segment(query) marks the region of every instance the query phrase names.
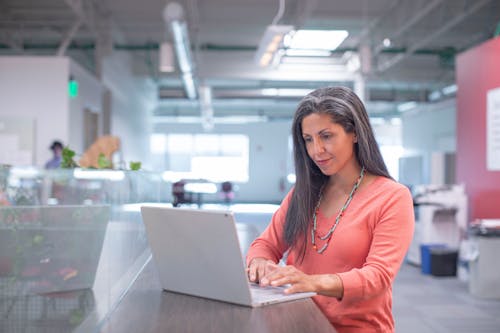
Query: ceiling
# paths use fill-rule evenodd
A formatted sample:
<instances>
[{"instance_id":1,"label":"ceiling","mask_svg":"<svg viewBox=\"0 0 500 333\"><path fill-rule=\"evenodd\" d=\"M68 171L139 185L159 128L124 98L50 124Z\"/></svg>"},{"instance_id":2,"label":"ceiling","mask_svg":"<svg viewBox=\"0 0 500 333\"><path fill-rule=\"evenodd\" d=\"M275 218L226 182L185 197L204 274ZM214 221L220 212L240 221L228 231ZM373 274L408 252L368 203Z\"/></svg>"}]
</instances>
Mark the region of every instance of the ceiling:
<instances>
[{"instance_id":1,"label":"ceiling","mask_svg":"<svg viewBox=\"0 0 500 333\"><path fill-rule=\"evenodd\" d=\"M280 0L176 0L182 5L192 53L193 76L197 87L211 87L211 105L215 115L253 115L266 116L270 119L290 118L299 97L286 94L291 92L300 94L320 86L341 84L350 86L363 95L370 115L392 116L397 114L397 105L407 101L428 103L430 94L454 83L454 59L457 54L491 38L498 32L500 20L500 0L296 0L283 1L283 14L279 17ZM113 51L129 53L133 58L133 73L139 78L148 78L157 84L159 100L156 116L199 115L199 99L187 99L179 67L172 73L159 72L159 45L166 41L174 42L172 33L162 14L167 2L163 0L43 0L0 0L0 54L66 54L98 75L100 59ZM326 58L283 58L280 66L264 68L257 66L253 58L265 28L278 18L277 24L294 26L303 29L343 29L349 32L347 39ZM361 69L356 72L350 71L344 66L353 55L361 55ZM385 38L391 39L391 45L385 48L382 43ZM281 92L282 96L268 96Z\"/></svg>"}]
</instances>

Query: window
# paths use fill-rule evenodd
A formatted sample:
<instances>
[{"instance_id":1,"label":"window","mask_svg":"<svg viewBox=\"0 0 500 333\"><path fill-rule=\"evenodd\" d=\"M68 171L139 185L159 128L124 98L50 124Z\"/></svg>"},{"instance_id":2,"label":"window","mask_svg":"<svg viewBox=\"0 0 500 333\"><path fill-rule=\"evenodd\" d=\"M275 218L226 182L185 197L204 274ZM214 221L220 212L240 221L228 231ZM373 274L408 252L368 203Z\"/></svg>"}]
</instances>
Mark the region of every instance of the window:
<instances>
[{"instance_id":1,"label":"window","mask_svg":"<svg viewBox=\"0 0 500 333\"><path fill-rule=\"evenodd\" d=\"M232 181L237 182L247 182L249 178L249 140L247 136L235 134L170 134L168 135L163 135L165 139L165 150L166 166L165 178L170 181L175 181L182 178L197 179L205 179L214 182ZM156 138L156 142L163 141Z\"/></svg>"}]
</instances>

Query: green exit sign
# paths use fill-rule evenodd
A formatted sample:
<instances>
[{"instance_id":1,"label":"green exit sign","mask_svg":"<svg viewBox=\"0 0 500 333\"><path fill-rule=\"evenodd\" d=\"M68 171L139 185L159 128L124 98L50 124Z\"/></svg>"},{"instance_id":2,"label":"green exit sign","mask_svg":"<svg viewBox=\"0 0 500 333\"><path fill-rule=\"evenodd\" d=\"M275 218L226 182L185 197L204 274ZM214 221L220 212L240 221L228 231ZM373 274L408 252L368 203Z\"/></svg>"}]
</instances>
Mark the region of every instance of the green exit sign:
<instances>
[{"instance_id":1,"label":"green exit sign","mask_svg":"<svg viewBox=\"0 0 500 333\"><path fill-rule=\"evenodd\" d=\"M78 96L78 83L76 80L72 79L70 79L68 85L68 94L70 98L74 98Z\"/></svg>"}]
</instances>

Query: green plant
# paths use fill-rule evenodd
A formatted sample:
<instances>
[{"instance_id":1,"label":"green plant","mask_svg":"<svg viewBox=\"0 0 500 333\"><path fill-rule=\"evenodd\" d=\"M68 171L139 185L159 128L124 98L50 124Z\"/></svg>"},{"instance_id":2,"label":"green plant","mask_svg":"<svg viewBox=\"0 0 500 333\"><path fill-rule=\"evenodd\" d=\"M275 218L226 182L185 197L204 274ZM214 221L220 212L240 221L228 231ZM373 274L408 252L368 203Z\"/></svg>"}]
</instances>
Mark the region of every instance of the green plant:
<instances>
[{"instance_id":1,"label":"green plant","mask_svg":"<svg viewBox=\"0 0 500 333\"><path fill-rule=\"evenodd\" d=\"M136 171L141 169L141 167L142 163L138 161L131 161L129 164L130 171L131 170Z\"/></svg>"},{"instance_id":2,"label":"green plant","mask_svg":"<svg viewBox=\"0 0 500 333\"><path fill-rule=\"evenodd\" d=\"M62 159L60 167L63 168L74 168L78 167L78 165L73 159L76 153L67 146L63 148L62 153Z\"/></svg>"},{"instance_id":3,"label":"green plant","mask_svg":"<svg viewBox=\"0 0 500 333\"><path fill-rule=\"evenodd\" d=\"M112 167L112 162L108 159L106 157L104 154L105 153L100 153L98 157L98 168L101 169L111 169Z\"/></svg>"}]
</instances>

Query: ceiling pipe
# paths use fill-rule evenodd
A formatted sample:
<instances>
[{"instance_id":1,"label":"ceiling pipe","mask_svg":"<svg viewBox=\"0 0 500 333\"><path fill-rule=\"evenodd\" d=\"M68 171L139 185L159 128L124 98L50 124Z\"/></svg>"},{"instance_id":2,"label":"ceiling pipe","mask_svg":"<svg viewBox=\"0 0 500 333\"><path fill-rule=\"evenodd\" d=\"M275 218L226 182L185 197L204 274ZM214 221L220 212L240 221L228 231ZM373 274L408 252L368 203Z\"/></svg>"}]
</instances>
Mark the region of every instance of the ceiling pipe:
<instances>
[{"instance_id":1,"label":"ceiling pipe","mask_svg":"<svg viewBox=\"0 0 500 333\"><path fill-rule=\"evenodd\" d=\"M82 16L78 16L77 20L74 23L70 30L68 31L60 45L56 53L57 56L64 56L68 47L70 44L73 38L82 24Z\"/></svg>"},{"instance_id":2,"label":"ceiling pipe","mask_svg":"<svg viewBox=\"0 0 500 333\"><path fill-rule=\"evenodd\" d=\"M443 33L449 30L465 19L467 17L472 14L491 1L492 0L484 0L476 2L460 15L455 17L442 26L440 29L417 42L404 53L400 54L389 59L379 65L377 69L380 73L385 71L398 63L409 55L413 54L416 50L427 44Z\"/></svg>"},{"instance_id":3,"label":"ceiling pipe","mask_svg":"<svg viewBox=\"0 0 500 333\"><path fill-rule=\"evenodd\" d=\"M68 48L70 48L72 40L80 27L83 24L87 26L96 39L94 51L95 74L98 78L102 78L103 72L103 68L104 56L112 53L113 49L113 42L111 36L110 19L109 15L103 14L109 12L109 11L104 2L76 0L64 0L65 2L77 16L77 20L69 30L57 49L57 55L59 56L64 55Z\"/></svg>"},{"instance_id":4,"label":"ceiling pipe","mask_svg":"<svg viewBox=\"0 0 500 333\"><path fill-rule=\"evenodd\" d=\"M170 2L165 7L163 11L163 18L174 39L174 47L179 68L181 72L181 76L186 94L189 99L193 100L197 98L197 81L194 75L194 66L191 55L190 44L186 22L184 18L184 11L181 5L176 2Z\"/></svg>"},{"instance_id":5,"label":"ceiling pipe","mask_svg":"<svg viewBox=\"0 0 500 333\"><path fill-rule=\"evenodd\" d=\"M84 8L84 4L82 0L65 0L65 2L71 9L78 18L77 24L76 22L68 33L69 38L71 42L72 35L77 32L72 32L72 30L78 30L81 24L85 24L94 35L99 36L99 34L95 20L96 16L96 13L92 5L87 8L93 12L87 13Z\"/></svg>"},{"instance_id":6,"label":"ceiling pipe","mask_svg":"<svg viewBox=\"0 0 500 333\"><path fill-rule=\"evenodd\" d=\"M434 0L433 2L429 3L417 13L412 13L408 21L406 21L404 25L390 35L384 36L390 40L394 40L400 36L407 31L423 18L430 12L436 8L437 6L441 4L443 0ZM382 45L378 45L375 49L375 55L379 54L385 47Z\"/></svg>"},{"instance_id":7,"label":"ceiling pipe","mask_svg":"<svg viewBox=\"0 0 500 333\"><path fill-rule=\"evenodd\" d=\"M353 44L356 45L360 44L364 42L368 39L370 33L372 33L380 24L384 22L387 16L392 15L393 12L397 5L399 4L400 0L393 0L391 4L387 7L382 16L380 16L372 21L356 36L352 38Z\"/></svg>"}]
</instances>

